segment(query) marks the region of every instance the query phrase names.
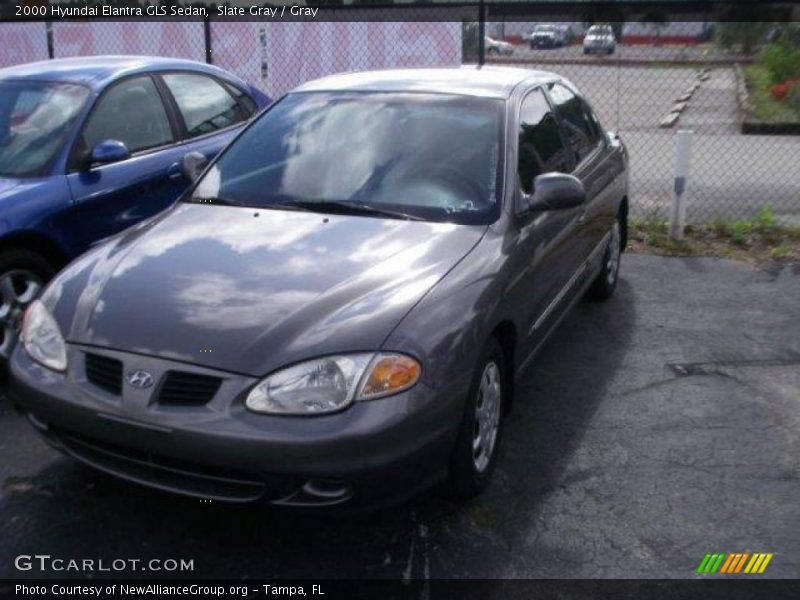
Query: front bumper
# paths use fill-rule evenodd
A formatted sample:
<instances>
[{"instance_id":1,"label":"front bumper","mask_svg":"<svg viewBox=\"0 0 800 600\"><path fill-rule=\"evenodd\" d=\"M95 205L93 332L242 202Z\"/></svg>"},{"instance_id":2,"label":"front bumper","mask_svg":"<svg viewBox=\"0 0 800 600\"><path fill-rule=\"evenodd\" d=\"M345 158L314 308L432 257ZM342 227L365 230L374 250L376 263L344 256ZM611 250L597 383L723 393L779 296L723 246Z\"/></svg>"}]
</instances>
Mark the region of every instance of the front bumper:
<instances>
[{"instance_id":1,"label":"front bumper","mask_svg":"<svg viewBox=\"0 0 800 600\"><path fill-rule=\"evenodd\" d=\"M613 51L615 48L615 46L610 44L604 43L591 43L587 44L584 44L583 48L585 53L607 53Z\"/></svg>"},{"instance_id":2,"label":"front bumper","mask_svg":"<svg viewBox=\"0 0 800 600\"><path fill-rule=\"evenodd\" d=\"M435 391L420 382L407 392L377 400L356 403L339 413L310 417L257 415L244 408L244 398L257 379L220 372L175 361L70 344L68 374L57 374L33 362L19 347L10 360L10 398L50 444L82 462L119 477L159 489L207 499L238 502L264 501L281 506L323 507L343 505L358 507L395 503L432 485L444 476L463 408L463 397L452 390ZM200 406L161 406L155 399L161 378L172 369L222 377L223 381L213 399ZM139 390L125 384L118 396L87 381L84 357L89 352L121 360L125 370L143 369L153 374L157 384L150 390Z\"/></svg>"}]
</instances>

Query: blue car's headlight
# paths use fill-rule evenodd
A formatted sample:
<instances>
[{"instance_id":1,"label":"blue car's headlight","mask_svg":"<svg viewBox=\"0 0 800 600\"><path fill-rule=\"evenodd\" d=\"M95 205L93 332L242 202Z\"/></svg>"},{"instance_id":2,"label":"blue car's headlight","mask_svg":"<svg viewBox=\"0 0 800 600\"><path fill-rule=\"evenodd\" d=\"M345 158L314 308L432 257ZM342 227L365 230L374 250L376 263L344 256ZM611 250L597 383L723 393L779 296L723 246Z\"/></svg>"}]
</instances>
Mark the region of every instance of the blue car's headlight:
<instances>
[{"instance_id":1,"label":"blue car's headlight","mask_svg":"<svg viewBox=\"0 0 800 600\"><path fill-rule=\"evenodd\" d=\"M21 337L24 349L33 360L46 367L56 371L65 371L67 367L66 345L57 323L40 300L35 300L28 308L24 317Z\"/></svg>"},{"instance_id":2,"label":"blue car's headlight","mask_svg":"<svg viewBox=\"0 0 800 600\"><path fill-rule=\"evenodd\" d=\"M328 413L342 409L356 400L367 400L394 394L410 388L418 381L421 371L419 363L413 358L400 354L369 353L325 357L297 364L270 375L255 386L246 399L247 409L262 413L292 415L307 415Z\"/></svg>"}]
</instances>

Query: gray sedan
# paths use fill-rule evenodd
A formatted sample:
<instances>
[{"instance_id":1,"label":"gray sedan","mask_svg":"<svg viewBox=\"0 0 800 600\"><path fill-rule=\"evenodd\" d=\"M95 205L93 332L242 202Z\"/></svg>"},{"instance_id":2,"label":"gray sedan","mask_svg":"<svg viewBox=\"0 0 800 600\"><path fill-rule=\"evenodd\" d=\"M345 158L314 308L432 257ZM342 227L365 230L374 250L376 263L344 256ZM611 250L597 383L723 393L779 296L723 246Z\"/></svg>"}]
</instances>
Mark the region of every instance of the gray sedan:
<instances>
[{"instance_id":1,"label":"gray sedan","mask_svg":"<svg viewBox=\"0 0 800 600\"><path fill-rule=\"evenodd\" d=\"M333 76L308 83L282 98L247 127L200 176L175 206L94 248L60 273L26 312L22 342L11 359L12 400L50 444L84 463L130 481L197 497L298 507L362 506L396 501L442 481L455 499L473 498L489 483L516 381L568 310L582 296L602 301L613 293L626 234L628 154L617 136L603 129L590 106L570 82L554 74L519 68L398 70Z\"/></svg>"}]
</instances>

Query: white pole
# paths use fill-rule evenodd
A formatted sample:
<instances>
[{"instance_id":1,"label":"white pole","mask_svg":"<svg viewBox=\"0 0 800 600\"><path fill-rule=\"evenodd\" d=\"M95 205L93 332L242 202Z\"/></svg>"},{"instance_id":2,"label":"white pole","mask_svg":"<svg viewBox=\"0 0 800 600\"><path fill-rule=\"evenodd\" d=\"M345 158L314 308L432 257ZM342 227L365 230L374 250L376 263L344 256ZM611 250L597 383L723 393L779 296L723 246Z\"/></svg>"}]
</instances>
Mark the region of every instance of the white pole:
<instances>
[{"instance_id":1,"label":"white pole","mask_svg":"<svg viewBox=\"0 0 800 600\"><path fill-rule=\"evenodd\" d=\"M674 190L675 194L672 206L670 222L670 237L676 240L683 240L685 221L685 204L682 199L685 191L688 177L691 157L692 130L679 130L676 135L675 152L675 169Z\"/></svg>"}]
</instances>

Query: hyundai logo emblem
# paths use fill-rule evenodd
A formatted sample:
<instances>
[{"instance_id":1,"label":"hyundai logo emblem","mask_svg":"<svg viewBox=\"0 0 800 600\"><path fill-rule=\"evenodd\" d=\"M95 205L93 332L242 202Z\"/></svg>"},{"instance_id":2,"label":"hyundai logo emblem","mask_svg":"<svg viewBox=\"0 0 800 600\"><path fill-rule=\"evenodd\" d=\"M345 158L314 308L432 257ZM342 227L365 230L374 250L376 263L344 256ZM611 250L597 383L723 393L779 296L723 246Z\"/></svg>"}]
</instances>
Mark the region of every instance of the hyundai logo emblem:
<instances>
[{"instance_id":1,"label":"hyundai logo emblem","mask_svg":"<svg viewBox=\"0 0 800 600\"><path fill-rule=\"evenodd\" d=\"M136 370L128 373L126 377L127 381L131 386L142 389L152 386L154 382L153 376L149 373L143 370Z\"/></svg>"}]
</instances>

